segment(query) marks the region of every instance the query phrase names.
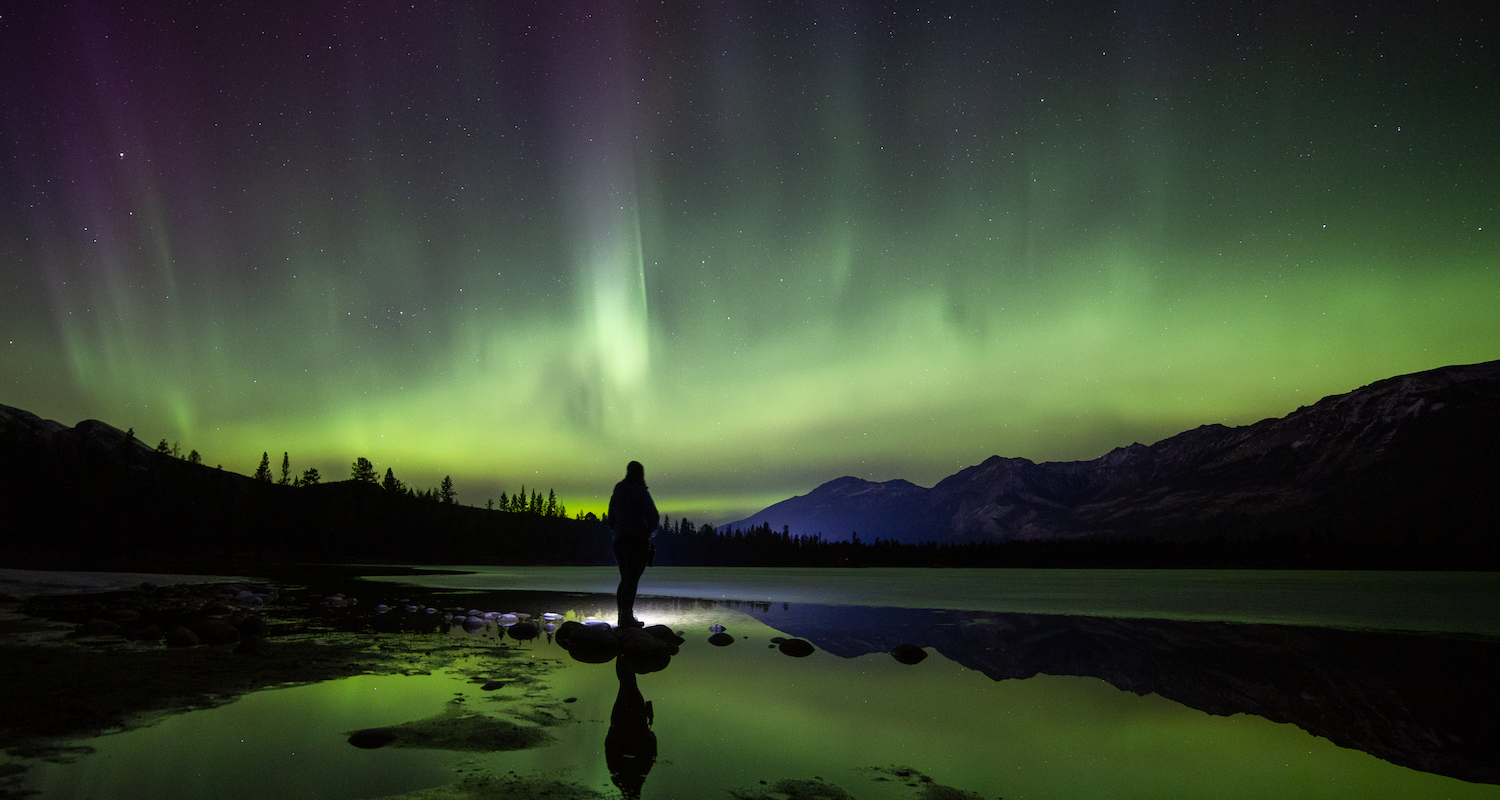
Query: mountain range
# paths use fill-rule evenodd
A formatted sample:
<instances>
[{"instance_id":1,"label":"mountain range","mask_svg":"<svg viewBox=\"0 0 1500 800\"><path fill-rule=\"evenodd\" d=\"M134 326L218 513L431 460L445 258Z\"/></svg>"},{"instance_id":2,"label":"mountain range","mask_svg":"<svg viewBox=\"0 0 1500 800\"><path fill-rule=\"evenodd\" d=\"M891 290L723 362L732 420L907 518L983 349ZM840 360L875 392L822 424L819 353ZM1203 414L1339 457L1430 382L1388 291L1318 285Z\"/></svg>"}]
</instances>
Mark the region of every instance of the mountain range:
<instances>
[{"instance_id":1,"label":"mountain range","mask_svg":"<svg viewBox=\"0 0 1500 800\"><path fill-rule=\"evenodd\" d=\"M1327 541L1494 540L1496 533L1494 501L1500 497L1500 360L1396 376L1298 409L1287 416L1238 427L1205 425L1149 445L1131 444L1089 461L1035 463L1025 458L992 457L925 488L904 480L875 482L844 476L731 524L726 529L767 525L796 535L936 543L1132 539L1183 542L1217 537L1232 540L1316 538Z\"/></svg>"}]
</instances>

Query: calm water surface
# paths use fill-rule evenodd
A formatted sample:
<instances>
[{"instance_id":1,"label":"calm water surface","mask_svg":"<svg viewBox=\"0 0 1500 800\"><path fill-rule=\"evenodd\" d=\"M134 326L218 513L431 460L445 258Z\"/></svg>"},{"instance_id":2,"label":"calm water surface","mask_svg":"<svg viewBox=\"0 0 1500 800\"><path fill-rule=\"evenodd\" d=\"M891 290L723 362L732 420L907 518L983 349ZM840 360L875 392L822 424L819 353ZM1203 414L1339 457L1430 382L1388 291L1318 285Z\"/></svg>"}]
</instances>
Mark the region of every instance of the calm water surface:
<instances>
[{"instance_id":1,"label":"calm water surface","mask_svg":"<svg viewBox=\"0 0 1500 800\"><path fill-rule=\"evenodd\" d=\"M1037 798L1500 798L1500 740L1496 731L1500 575L1074 571L726 570L664 568L647 571L638 615L683 632L686 640L665 668L635 679L652 710L656 748L639 795L648 798L766 797L783 780L823 781L859 798L917 798L917 774L972 797ZM533 665L539 680L528 688L483 691L472 678L486 669L484 649L456 669L424 675L365 676L255 693L225 706L171 716L150 727L90 740L95 752L69 764L37 764L27 782L44 797L250 797L371 798L432 790L477 774L547 776L617 798L621 793L606 764L605 739L622 683L612 664L579 663L556 643L506 641L493 626L474 635L436 623L424 636L440 642L463 636ZM470 574L376 579L369 595L425 587L449 604L612 620L613 569L478 569ZM353 748L344 741L351 730L404 723L437 715L458 697L470 709L532 725L538 710L565 721L549 727L553 742L531 750L495 753ZM801 637L817 649L804 659L782 655L773 637ZM899 643L920 646L929 655L918 664L902 664L888 653ZM708 643L715 623L735 638L727 647Z\"/></svg>"}]
</instances>

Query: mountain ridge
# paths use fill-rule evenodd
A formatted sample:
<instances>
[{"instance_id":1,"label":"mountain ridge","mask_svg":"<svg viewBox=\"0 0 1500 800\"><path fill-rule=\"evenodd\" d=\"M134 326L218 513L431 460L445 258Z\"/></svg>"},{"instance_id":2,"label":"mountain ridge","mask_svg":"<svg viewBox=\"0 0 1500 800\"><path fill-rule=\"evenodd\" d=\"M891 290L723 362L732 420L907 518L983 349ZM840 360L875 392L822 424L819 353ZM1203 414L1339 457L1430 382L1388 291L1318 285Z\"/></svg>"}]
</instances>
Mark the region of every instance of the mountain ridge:
<instances>
[{"instance_id":1,"label":"mountain ridge","mask_svg":"<svg viewBox=\"0 0 1500 800\"><path fill-rule=\"evenodd\" d=\"M1329 396L1286 415L1243 426L1202 425L1147 446L1136 442L1087 461L1041 462L996 456L944 478L929 490L906 481L871 482L847 475L724 527L730 528L769 524L772 529L843 540L856 531L863 539L943 543L1135 537L1168 541L1296 535L1349 536L1361 531L1391 536L1410 528L1475 523L1483 518L1485 498L1500 489L1495 450L1500 443L1500 361L1440 368L1383 379L1347 393Z\"/></svg>"}]
</instances>

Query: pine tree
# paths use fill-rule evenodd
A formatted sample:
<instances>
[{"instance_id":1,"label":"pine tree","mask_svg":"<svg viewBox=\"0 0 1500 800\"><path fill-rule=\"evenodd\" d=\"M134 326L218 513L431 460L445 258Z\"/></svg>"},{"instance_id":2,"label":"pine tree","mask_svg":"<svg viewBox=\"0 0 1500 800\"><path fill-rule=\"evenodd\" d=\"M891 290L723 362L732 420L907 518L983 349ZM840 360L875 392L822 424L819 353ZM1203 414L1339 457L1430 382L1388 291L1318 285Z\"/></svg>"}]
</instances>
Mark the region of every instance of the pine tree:
<instances>
[{"instance_id":1,"label":"pine tree","mask_svg":"<svg viewBox=\"0 0 1500 800\"><path fill-rule=\"evenodd\" d=\"M445 476L441 484L438 495L442 503L451 504L454 502L455 492L454 486L450 476Z\"/></svg>"},{"instance_id":2,"label":"pine tree","mask_svg":"<svg viewBox=\"0 0 1500 800\"><path fill-rule=\"evenodd\" d=\"M494 510L495 502L493 498L487 498L486 505L486 510Z\"/></svg>"},{"instance_id":3,"label":"pine tree","mask_svg":"<svg viewBox=\"0 0 1500 800\"><path fill-rule=\"evenodd\" d=\"M366 457L359 457L351 464L351 479L357 481L365 482L375 484L378 480L372 463Z\"/></svg>"},{"instance_id":4,"label":"pine tree","mask_svg":"<svg viewBox=\"0 0 1500 800\"><path fill-rule=\"evenodd\" d=\"M509 499L504 491L502 491L498 504L499 510L508 512L510 510L509 505Z\"/></svg>"},{"instance_id":5,"label":"pine tree","mask_svg":"<svg viewBox=\"0 0 1500 800\"><path fill-rule=\"evenodd\" d=\"M189 454L187 458L187 462L194 464L202 464L202 460L201 456L195 448Z\"/></svg>"},{"instance_id":6,"label":"pine tree","mask_svg":"<svg viewBox=\"0 0 1500 800\"><path fill-rule=\"evenodd\" d=\"M321 480L320 472L314 467L308 467L299 479L301 486L309 486L319 484Z\"/></svg>"},{"instance_id":7,"label":"pine tree","mask_svg":"<svg viewBox=\"0 0 1500 800\"><path fill-rule=\"evenodd\" d=\"M179 447L178 442L174 441L172 444L170 451L171 456L176 459L181 459L181 455Z\"/></svg>"},{"instance_id":8,"label":"pine tree","mask_svg":"<svg viewBox=\"0 0 1500 800\"><path fill-rule=\"evenodd\" d=\"M289 485L292 483L290 471L289 458L289 454L284 452L281 468L281 476L278 482L281 485Z\"/></svg>"},{"instance_id":9,"label":"pine tree","mask_svg":"<svg viewBox=\"0 0 1500 800\"><path fill-rule=\"evenodd\" d=\"M171 449L166 439L162 438L156 448L156 452L163 454L170 454Z\"/></svg>"},{"instance_id":10,"label":"pine tree","mask_svg":"<svg viewBox=\"0 0 1500 800\"><path fill-rule=\"evenodd\" d=\"M549 517L558 516L558 505L554 491L549 488L549 493L542 511L543 515Z\"/></svg>"},{"instance_id":11,"label":"pine tree","mask_svg":"<svg viewBox=\"0 0 1500 800\"><path fill-rule=\"evenodd\" d=\"M263 453L261 461L258 467L252 477L254 480L268 483L272 482L272 477L269 465L268 453Z\"/></svg>"},{"instance_id":12,"label":"pine tree","mask_svg":"<svg viewBox=\"0 0 1500 800\"><path fill-rule=\"evenodd\" d=\"M392 469L388 467L384 478L381 484L382 488L394 493L402 491L404 484L394 476Z\"/></svg>"}]
</instances>

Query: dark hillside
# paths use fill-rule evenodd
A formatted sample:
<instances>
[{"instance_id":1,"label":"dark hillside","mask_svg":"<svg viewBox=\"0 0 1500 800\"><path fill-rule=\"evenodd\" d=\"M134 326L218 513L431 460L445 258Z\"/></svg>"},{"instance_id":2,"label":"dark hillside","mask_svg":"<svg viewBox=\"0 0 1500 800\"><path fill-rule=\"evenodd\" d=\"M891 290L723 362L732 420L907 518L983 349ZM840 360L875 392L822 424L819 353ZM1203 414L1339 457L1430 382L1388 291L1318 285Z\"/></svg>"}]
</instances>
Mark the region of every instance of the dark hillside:
<instances>
[{"instance_id":1,"label":"dark hillside","mask_svg":"<svg viewBox=\"0 0 1500 800\"><path fill-rule=\"evenodd\" d=\"M612 564L608 532L598 523L445 504L387 492L374 484L346 481L299 487L272 484L162 454L108 424L91 420L70 428L17 409L0 405L0 522L3 526L3 561L11 566L55 564L71 566L268 559L516 564Z\"/></svg>"}]
</instances>

